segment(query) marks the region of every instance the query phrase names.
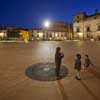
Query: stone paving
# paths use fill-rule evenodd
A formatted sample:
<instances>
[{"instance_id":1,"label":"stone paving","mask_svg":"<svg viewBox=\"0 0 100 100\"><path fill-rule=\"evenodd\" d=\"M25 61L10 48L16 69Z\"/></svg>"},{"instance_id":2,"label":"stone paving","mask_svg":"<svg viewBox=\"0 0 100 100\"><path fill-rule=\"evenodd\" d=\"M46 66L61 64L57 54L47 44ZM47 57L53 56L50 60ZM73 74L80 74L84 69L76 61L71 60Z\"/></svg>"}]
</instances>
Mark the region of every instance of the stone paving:
<instances>
[{"instance_id":1,"label":"stone paving","mask_svg":"<svg viewBox=\"0 0 100 100\"><path fill-rule=\"evenodd\" d=\"M33 42L28 44L20 43L0 43L0 100L100 100L100 42L85 41L87 42L80 41L67 41L63 42L47 41L36 41L38 42ZM41 81L34 79L29 78L25 73L26 71L31 65L41 63L50 63L54 62L55 47L60 46L65 55L63 60L63 64L68 70L69 71L67 76L60 80L52 81ZM82 80L79 81L75 79L75 76L76 72L73 67L75 55L76 53L80 53L82 54L82 58L84 58L84 55L87 54L91 57L90 58L95 66L93 68L91 65L87 72L83 70L81 72L81 76Z\"/></svg>"}]
</instances>

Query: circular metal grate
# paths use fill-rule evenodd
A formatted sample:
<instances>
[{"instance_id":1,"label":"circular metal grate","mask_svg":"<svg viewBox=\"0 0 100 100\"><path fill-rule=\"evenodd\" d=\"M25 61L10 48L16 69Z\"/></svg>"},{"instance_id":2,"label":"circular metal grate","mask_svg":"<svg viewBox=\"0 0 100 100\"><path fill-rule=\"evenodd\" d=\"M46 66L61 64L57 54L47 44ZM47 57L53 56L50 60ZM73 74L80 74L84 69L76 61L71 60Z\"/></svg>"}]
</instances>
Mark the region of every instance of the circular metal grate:
<instances>
[{"instance_id":1,"label":"circular metal grate","mask_svg":"<svg viewBox=\"0 0 100 100\"><path fill-rule=\"evenodd\" d=\"M52 81L59 80L67 76L68 72L68 69L63 65L61 66L60 71L59 77L57 77L56 73L55 69L56 71L56 67L54 63L37 63L39 64L34 64L28 67L28 69L26 69L26 75L30 78L34 80L45 81Z\"/></svg>"}]
</instances>

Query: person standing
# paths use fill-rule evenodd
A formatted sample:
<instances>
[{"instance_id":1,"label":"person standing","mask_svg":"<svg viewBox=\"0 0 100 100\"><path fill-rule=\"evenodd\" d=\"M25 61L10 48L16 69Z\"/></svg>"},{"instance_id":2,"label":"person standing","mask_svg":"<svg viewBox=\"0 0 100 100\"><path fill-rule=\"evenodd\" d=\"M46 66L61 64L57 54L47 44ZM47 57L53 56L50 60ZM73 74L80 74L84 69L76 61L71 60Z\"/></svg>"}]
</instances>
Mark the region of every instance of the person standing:
<instances>
[{"instance_id":1,"label":"person standing","mask_svg":"<svg viewBox=\"0 0 100 100\"><path fill-rule=\"evenodd\" d=\"M86 71L90 65L94 66L91 61L88 55L85 55L85 62L84 64Z\"/></svg>"},{"instance_id":2,"label":"person standing","mask_svg":"<svg viewBox=\"0 0 100 100\"><path fill-rule=\"evenodd\" d=\"M77 80L81 80L80 74L81 66L81 55L80 54L76 54L75 62L75 66L74 64L76 70L77 70L76 78Z\"/></svg>"},{"instance_id":3,"label":"person standing","mask_svg":"<svg viewBox=\"0 0 100 100\"><path fill-rule=\"evenodd\" d=\"M56 71L57 77L59 77L60 69L62 61L62 59L64 56L65 55L61 52L61 48L59 47L56 48L55 59Z\"/></svg>"}]
</instances>

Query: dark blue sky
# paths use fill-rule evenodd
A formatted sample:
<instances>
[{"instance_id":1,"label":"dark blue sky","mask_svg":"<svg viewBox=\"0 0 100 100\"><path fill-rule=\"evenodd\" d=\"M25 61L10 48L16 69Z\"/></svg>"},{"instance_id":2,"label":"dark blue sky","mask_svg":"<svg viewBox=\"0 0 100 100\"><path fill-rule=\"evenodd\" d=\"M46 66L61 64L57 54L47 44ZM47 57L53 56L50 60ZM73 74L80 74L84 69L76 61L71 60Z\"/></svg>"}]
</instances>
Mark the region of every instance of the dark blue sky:
<instances>
[{"instance_id":1,"label":"dark blue sky","mask_svg":"<svg viewBox=\"0 0 100 100\"><path fill-rule=\"evenodd\" d=\"M14 25L26 27L31 27L41 25L42 22L46 19L48 19L58 21L72 22L72 16L76 13L80 12L87 11L88 14L93 14L95 9L97 8L100 12L100 0L0 0L0 25L8 25L12 26Z\"/></svg>"}]
</instances>

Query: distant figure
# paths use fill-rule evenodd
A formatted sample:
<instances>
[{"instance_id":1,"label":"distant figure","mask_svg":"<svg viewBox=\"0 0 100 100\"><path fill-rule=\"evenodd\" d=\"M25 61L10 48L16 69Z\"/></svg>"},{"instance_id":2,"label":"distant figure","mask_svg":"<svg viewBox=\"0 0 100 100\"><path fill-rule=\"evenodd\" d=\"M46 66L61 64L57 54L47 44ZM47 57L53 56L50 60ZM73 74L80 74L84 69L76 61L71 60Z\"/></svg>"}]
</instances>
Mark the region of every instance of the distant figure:
<instances>
[{"instance_id":1,"label":"distant figure","mask_svg":"<svg viewBox=\"0 0 100 100\"><path fill-rule=\"evenodd\" d=\"M29 43L29 42L26 38L24 41L26 44Z\"/></svg>"},{"instance_id":2,"label":"distant figure","mask_svg":"<svg viewBox=\"0 0 100 100\"><path fill-rule=\"evenodd\" d=\"M74 66L77 71L76 78L78 80L82 79L81 78L80 76L81 64L81 55L80 54L76 54L75 63L75 65Z\"/></svg>"},{"instance_id":3,"label":"distant figure","mask_svg":"<svg viewBox=\"0 0 100 100\"><path fill-rule=\"evenodd\" d=\"M90 65L94 66L91 62L91 60L90 60L88 55L85 55L85 62L84 65L86 70Z\"/></svg>"},{"instance_id":4,"label":"distant figure","mask_svg":"<svg viewBox=\"0 0 100 100\"><path fill-rule=\"evenodd\" d=\"M62 59L64 56L63 52L62 54L61 52L61 48L59 47L56 48L55 58L56 70L57 77L59 77L60 69L62 61Z\"/></svg>"}]
</instances>

